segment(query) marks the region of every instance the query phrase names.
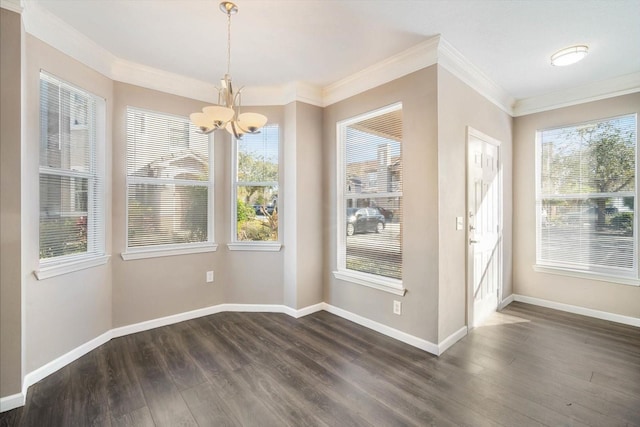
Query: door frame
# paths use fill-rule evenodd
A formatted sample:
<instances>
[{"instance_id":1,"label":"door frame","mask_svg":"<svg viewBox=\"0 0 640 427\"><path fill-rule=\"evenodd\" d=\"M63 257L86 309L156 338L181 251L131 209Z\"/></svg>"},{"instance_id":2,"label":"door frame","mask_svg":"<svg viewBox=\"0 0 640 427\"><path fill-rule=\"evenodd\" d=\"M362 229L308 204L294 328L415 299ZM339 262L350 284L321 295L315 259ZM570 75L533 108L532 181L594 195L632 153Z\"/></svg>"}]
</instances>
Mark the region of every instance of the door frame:
<instances>
[{"instance_id":1,"label":"door frame","mask_svg":"<svg viewBox=\"0 0 640 427\"><path fill-rule=\"evenodd\" d=\"M469 216L471 207L469 201L473 185L470 181L472 176L470 172L470 160L469 156L470 152L469 146L472 138L477 139L485 143L496 146L497 152L497 179L499 199L498 207L499 211L498 216L498 223L500 227L499 234L499 250L500 258L499 279L497 294L497 307L499 308L503 298L504 265L503 260L503 250L504 202L503 167L502 158L501 141L486 134L470 126L467 126L466 133L465 159L466 169L465 218L466 229L465 234L466 256L466 318L467 330L469 331L473 328L474 310L473 267L473 245L471 244L470 215Z\"/></svg>"}]
</instances>

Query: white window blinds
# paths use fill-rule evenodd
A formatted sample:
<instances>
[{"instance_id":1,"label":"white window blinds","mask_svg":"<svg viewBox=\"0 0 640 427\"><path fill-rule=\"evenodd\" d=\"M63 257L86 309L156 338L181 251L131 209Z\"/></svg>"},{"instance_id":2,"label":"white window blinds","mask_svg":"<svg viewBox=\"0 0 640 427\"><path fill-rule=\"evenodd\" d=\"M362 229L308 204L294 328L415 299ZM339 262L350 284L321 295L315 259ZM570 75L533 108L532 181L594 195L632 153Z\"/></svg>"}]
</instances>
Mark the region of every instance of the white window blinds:
<instances>
[{"instance_id":1,"label":"white window blinds","mask_svg":"<svg viewBox=\"0 0 640 427\"><path fill-rule=\"evenodd\" d=\"M236 224L235 241L278 241L278 235L279 144L279 127L276 125L264 126L259 134L244 134L242 140L235 140L235 178Z\"/></svg>"},{"instance_id":2,"label":"white window blinds","mask_svg":"<svg viewBox=\"0 0 640 427\"><path fill-rule=\"evenodd\" d=\"M621 276L638 277L638 238L635 208L637 201L637 171L636 115L627 115L610 119L538 132L537 159L538 174L537 185L537 264Z\"/></svg>"},{"instance_id":3,"label":"white window blinds","mask_svg":"<svg viewBox=\"0 0 640 427\"><path fill-rule=\"evenodd\" d=\"M342 169L340 179L342 183L341 200L338 204L340 211L337 216L340 236L338 240L339 269L354 271L400 281L402 277L402 178L402 113L401 104L392 107L339 123L339 140Z\"/></svg>"},{"instance_id":4,"label":"white window blinds","mask_svg":"<svg viewBox=\"0 0 640 427\"><path fill-rule=\"evenodd\" d=\"M88 255L104 255L104 213L103 170L98 164L101 151L97 141L104 141L97 133L98 120L104 121L104 114L98 115L98 105L104 106L104 100L41 71L40 78L40 163L39 180L40 196L39 244L41 261L57 261L61 259L73 259Z\"/></svg>"},{"instance_id":5,"label":"white window blinds","mask_svg":"<svg viewBox=\"0 0 640 427\"><path fill-rule=\"evenodd\" d=\"M212 241L212 158L208 135L199 134L186 118L128 107L127 112L127 215L128 229L127 248L191 246Z\"/></svg>"}]
</instances>

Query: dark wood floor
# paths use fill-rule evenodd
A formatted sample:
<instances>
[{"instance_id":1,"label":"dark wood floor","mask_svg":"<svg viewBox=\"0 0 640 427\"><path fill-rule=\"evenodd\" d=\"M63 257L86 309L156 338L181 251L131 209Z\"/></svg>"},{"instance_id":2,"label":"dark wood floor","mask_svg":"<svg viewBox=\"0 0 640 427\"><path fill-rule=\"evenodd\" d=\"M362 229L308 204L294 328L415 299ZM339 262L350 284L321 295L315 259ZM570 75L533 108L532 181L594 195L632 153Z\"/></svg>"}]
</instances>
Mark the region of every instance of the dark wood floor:
<instances>
[{"instance_id":1,"label":"dark wood floor","mask_svg":"<svg viewBox=\"0 0 640 427\"><path fill-rule=\"evenodd\" d=\"M222 313L112 340L30 388L25 407L0 414L0 426L26 426L228 426L398 426L402 425L477 426L581 425L604 426L640 426L640 329L523 304L513 303L484 326L476 329L438 358L323 311L297 320L282 314Z\"/></svg>"}]
</instances>

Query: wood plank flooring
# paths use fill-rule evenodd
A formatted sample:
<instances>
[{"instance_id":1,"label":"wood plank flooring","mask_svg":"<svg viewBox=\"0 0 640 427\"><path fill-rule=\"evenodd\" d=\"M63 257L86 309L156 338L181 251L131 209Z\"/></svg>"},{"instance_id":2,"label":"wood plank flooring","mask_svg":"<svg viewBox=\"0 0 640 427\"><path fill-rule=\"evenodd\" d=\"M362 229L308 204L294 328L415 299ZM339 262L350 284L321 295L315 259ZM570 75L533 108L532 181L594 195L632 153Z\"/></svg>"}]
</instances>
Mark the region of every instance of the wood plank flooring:
<instances>
[{"instance_id":1,"label":"wood plank flooring","mask_svg":"<svg viewBox=\"0 0 640 427\"><path fill-rule=\"evenodd\" d=\"M282 314L244 313L221 313L112 340L29 388L26 406L0 414L0 426L362 426L640 426L640 329L514 302L438 358L323 311L297 320Z\"/></svg>"}]
</instances>

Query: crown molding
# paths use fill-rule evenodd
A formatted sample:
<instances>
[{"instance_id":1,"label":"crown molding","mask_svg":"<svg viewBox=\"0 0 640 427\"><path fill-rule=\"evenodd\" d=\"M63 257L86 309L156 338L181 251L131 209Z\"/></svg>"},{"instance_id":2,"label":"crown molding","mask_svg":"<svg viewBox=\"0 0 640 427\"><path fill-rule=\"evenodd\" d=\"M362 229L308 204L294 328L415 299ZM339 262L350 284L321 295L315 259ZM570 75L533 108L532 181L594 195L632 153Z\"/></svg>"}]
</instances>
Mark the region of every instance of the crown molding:
<instances>
[{"instance_id":1,"label":"crown molding","mask_svg":"<svg viewBox=\"0 0 640 427\"><path fill-rule=\"evenodd\" d=\"M512 115L514 105L516 101L512 96L498 85L467 59L456 49L448 42L444 38L440 37L438 48L438 64L442 66L452 74L482 95L505 112Z\"/></svg>"},{"instance_id":2,"label":"crown molding","mask_svg":"<svg viewBox=\"0 0 640 427\"><path fill-rule=\"evenodd\" d=\"M327 106L381 85L437 63L438 57L437 53L440 36L435 36L421 43L347 77L329 85L323 89L323 106Z\"/></svg>"},{"instance_id":3,"label":"crown molding","mask_svg":"<svg viewBox=\"0 0 640 427\"><path fill-rule=\"evenodd\" d=\"M285 105L294 102L302 102L317 106L322 106L322 88L302 82L297 81L281 86L253 86L244 88L242 94L242 105L249 106L274 105Z\"/></svg>"},{"instance_id":4,"label":"crown molding","mask_svg":"<svg viewBox=\"0 0 640 427\"><path fill-rule=\"evenodd\" d=\"M23 10L23 8L22 4L20 0L0 0L0 8L12 11L21 14Z\"/></svg>"},{"instance_id":5,"label":"crown molding","mask_svg":"<svg viewBox=\"0 0 640 427\"><path fill-rule=\"evenodd\" d=\"M296 81L289 84L284 87L284 94L285 100L284 104L287 104L291 102L298 101L317 106L324 107L323 93L322 88L303 82Z\"/></svg>"},{"instance_id":6,"label":"crown molding","mask_svg":"<svg viewBox=\"0 0 640 427\"><path fill-rule=\"evenodd\" d=\"M112 79L111 66L116 62L117 57L51 13L39 6L36 2L29 0L23 0L24 7L22 15L26 32L100 73Z\"/></svg>"},{"instance_id":7,"label":"crown molding","mask_svg":"<svg viewBox=\"0 0 640 427\"><path fill-rule=\"evenodd\" d=\"M614 97L632 93L640 92L640 71L615 78L576 87L539 96L518 100L515 105L513 115L515 117L561 108Z\"/></svg>"},{"instance_id":8,"label":"crown molding","mask_svg":"<svg viewBox=\"0 0 640 427\"><path fill-rule=\"evenodd\" d=\"M124 60L116 57L111 66L109 77L113 80L175 95L211 103L217 102L217 90L214 84L176 74L130 61Z\"/></svg>"},{"instance_id":9,"label":"crown molding","mask_svg":"<svg viewBox=\"0 0 640 427\"><path fill-rule=\"evenodd\" d=\"M442 37L438 35L354 74L322 88L302 82L294 82L280 86L246 87L243 91L242 103L247 106L268 105L285 105L291 102L298 101L322 107L330 105L432 65L440 65L504 111L515 117L617 96L640 91L640 72L608 80L535 97L516 100L482 72ZM42 7L35 0L0 0L0 7L21 13L26 32L109 78L118 81L210 103L216 102L217 92L214 84L157 69L119 58Z\"/></svg>"}]
</instances>

